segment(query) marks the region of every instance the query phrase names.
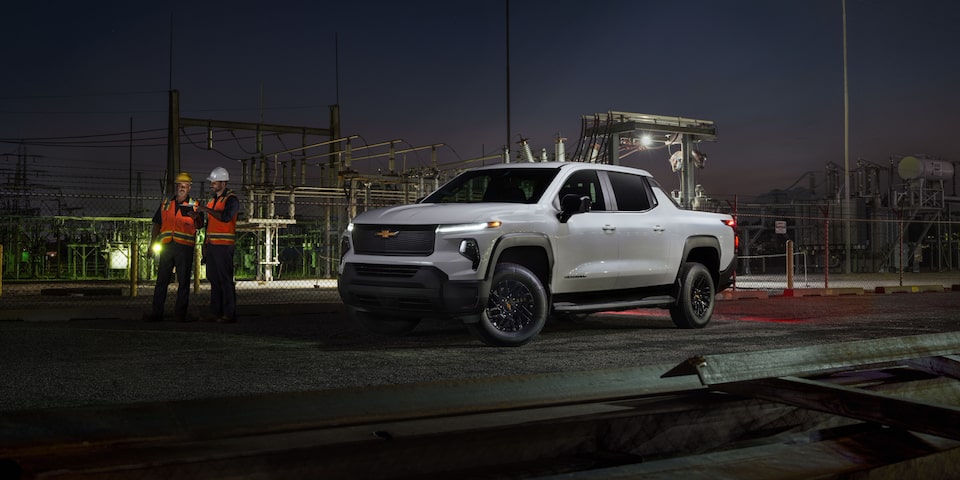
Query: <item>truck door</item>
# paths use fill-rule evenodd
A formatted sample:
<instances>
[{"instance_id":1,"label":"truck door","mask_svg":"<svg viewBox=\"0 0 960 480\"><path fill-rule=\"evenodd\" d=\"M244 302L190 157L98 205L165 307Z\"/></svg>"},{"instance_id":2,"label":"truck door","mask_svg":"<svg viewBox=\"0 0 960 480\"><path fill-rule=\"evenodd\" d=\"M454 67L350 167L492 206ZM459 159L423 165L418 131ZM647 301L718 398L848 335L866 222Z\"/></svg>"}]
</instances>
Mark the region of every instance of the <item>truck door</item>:
<instances>
[{"instance_id":1,"label":"truck door","mask_svg":"<svg viewBox=\"0 0 960 480\"><path fill-rule=\"evenodd\" d=\"M619 259L617 264L619 273L615 288L622 289L670 284L675 280L682 245L670 225L677 220L669 218L669 209L658 208L656 197L652 193L649 185L644 176L611 171L606 173L613 190L616 208L616 221L618 232Z\"/></svg>"},{"instance_id":2,"label":"truck door","mask_svg":"<svg viewBox=\"0 0 960 480\"><path fill-rule=\"evenodd\" d=\"M607 210L606 204L596 170L580 170L572 173L564 182L557 199L569 194L587 196L591 197L591 211L574 215L565 223L559 226L555 240L556 247L553 287L553 293L580 292L614 289L617 277L615 263L618 256L618 233L612 217L614 213Z\"/></svg>"}]
</instances>

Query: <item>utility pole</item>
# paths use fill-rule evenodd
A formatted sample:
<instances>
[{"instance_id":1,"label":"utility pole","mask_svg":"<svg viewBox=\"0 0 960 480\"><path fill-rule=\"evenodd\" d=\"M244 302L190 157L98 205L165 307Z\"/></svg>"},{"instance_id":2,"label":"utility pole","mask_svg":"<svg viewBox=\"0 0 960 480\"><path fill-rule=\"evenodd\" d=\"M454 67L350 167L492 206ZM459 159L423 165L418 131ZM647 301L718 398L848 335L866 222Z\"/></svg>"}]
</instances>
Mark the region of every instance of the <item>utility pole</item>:
<instances>
[{"instance_id":1,"label":"utility pole","mask_svg":"<svg viewBox=\"0 0 960 480\"><path fill-rule=\"evenodd\" d=\"M510 11L509 4L509 0L505 0L505 31L506 39L505 44L506 72L506 140L505 144L506 157L509 161L510 155L510 146L512 137L511 132L511 101L510 94L511 90L510 81L510 32L509 17Z\"/></svg>"},{"instance_id":2,"label":"utility pole","mask_svg":"<svg viewBox=\"0 0 960 480\"><path fill-rule=\"evenodd\" d=\"M845 200L843 208L841 210L844 223L844 238L845 250L844 273L851 273L851 258L852 254L851 245L851 223L850 218L853 213L850 191L849 141L849 110L848 89L847 56L846 0L842 0L843 46L843 78L844 112L844 164L845 168L844 183Z\"/></svg>"},{"instance_id":3,"label":"utility pole","mask_svg":"<svg viewBox=\"0 0 960 480\"><path fill-rule=\"evenodd\" d=\"M180 168L179 123L180 123L179 102L179 92L173 89L173 53L174 45L173 22L173 12L171 12L170 19L169 36L168 73L168 90L169 94L168 117L167 161L166 176L163 180L163 193L166 195L174 191L173 181Z\"/></svg>"},{"instance_id":4,"label":"utility pole","mask_svg":"<svg viewBox=\"0 0 960 480\"><path fill-rule=\"evenodd\" d=\"M129 122L130 126L129 133L128 167L128 215L133 217L133 177L132 173L133 153L133 117L130 117Z\"/></svg>"},{"instance_id":5,"label":"utility pole","mask_svg":"<svg viewBox=\"0 0 960 480\"><path fill-rule=\"evenodd\" d=\"M165 195L174 191L173 181L176 175L180 170L180 155L179 132L181 121L179 111L179 94L178 90L169 90L169 106L167 154L167 174L164 180Z\"/></svg>"}]
</instances>

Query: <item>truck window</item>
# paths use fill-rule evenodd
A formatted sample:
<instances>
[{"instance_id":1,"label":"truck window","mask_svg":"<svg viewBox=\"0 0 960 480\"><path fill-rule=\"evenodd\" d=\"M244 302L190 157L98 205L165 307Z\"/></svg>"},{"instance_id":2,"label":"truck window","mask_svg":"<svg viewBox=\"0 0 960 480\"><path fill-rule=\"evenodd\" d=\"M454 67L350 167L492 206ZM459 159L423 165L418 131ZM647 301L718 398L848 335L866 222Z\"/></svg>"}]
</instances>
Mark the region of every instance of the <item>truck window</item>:
<instances>
[{"instance_id":1,"label":"truck window","mask_svg":"<svg viewBox=\"0 0 960 480\"><path fill-rule=\"evenodd\" d=\"M574 194L580 196L588 196L591 200L591 211L599 211L606 210L606 207L596 171L592 170L581 170L575 172L568 177L558 195L560 201L565 195Z\"/></svg>"},{"instance_id":2,"label":"truck window","mask_svg":"<svg viewBox=\"0 0 960 480\"><path fill-rule=\"evenodd\" d=\"M653 204L646 179L643 176L619 172L609 171L607 174L612 186L617 205L618 211L645 211L650 209Z\"/></svg>"}]
</instances>

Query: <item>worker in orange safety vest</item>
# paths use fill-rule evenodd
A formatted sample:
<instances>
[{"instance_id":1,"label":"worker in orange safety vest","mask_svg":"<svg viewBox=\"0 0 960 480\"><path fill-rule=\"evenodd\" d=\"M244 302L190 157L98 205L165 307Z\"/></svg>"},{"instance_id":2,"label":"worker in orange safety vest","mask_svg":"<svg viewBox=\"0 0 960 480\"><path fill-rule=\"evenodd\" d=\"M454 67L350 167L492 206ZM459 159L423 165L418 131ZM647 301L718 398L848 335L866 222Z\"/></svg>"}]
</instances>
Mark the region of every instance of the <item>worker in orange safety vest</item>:
<instances>
[{"instance_id":1,"label":"worker in orange safety vest","mask_svg":"<svg viewBox=\"0 0 960 480\"><path fill-rule=\"evenodd\" d=\"M195 211L196 201L189 196L192 185L192 178L189 173L181 172L175 178L176 194L170 198L165 198L153 217L153 226L150 246L147 253L148 257L156 255L158 266L158 274L150 313L143 315L146 321L162 321L168 286L175 271L177 277L178 287L175 308L175 319L181 323L195 320L188 315L190 281L193 268L194 251L197 231L203 227L203 217Z\"/></svg>"},{"instance_id":2,"label":"worker in orange safety vest","mask_svg":"<svg viewBox=\"0 0 960 480\"><path fill-rule=\"evenodd\" d=\"M214 197L204 205L198 205L197 210L207 215L203 251L203 255L206 266L206 273L211 285L211 300L209 313L201 317L204 321L215 321L221 323L236 323L236 291L234 277L234 260L237 218L240 206L238 197L226 186L229 179L229 172L224 167L215 167L207 178Z\"/></svg>"}]
</instances>

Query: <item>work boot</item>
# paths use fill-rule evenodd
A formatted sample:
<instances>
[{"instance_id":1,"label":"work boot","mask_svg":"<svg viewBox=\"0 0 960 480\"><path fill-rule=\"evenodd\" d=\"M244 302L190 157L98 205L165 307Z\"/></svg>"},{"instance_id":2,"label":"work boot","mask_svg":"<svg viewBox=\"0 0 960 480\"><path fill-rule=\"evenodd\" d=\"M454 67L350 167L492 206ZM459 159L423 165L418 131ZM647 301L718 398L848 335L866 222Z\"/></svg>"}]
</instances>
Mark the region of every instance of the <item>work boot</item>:
<instances>
[{"instance_id":1,"label":"work boot","mask_svg":"<svg viewBox=\"0 0 960 480\"><path fill-rule=\"evenodd\" d=\"M219 320L221 316L219 315L214 314L210 313L206 313L201 316L200 319L203 322L216 322Z\"/></svg>"},{"instance_id":2,"label":"work boot","mask_svg":"<svg viewBox=\"0 0 960 480\"><path fill-rule=\"evenodd\" d=\"M236 318L233 316L222 316L216 320L219 323L236 323Z\"/></svg>"},{"instance_id":3,"label":"work boot","mask_svg":"<svg viewBox=\"0 0 960 480\"><path fill-rule=\"evenodd\" d=\"M177 315L176 320L177 322L182 323L187 323L196 321L196 318L187 314L185 315Z\"/></svg>"},{"instance_id":4,"label":"work boot","mask_svg":"<svg viewBox=\"0 0 960 480\"><path fill-rule=\"evenodd\" d=\"M144 314L143 315L142 320L146 322L158 322L162 321L162 316L157 316L150 313L146 313Z\"/></svg>"}]
</instances>

